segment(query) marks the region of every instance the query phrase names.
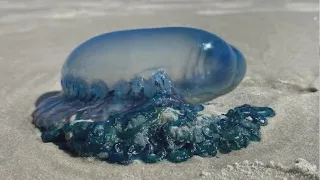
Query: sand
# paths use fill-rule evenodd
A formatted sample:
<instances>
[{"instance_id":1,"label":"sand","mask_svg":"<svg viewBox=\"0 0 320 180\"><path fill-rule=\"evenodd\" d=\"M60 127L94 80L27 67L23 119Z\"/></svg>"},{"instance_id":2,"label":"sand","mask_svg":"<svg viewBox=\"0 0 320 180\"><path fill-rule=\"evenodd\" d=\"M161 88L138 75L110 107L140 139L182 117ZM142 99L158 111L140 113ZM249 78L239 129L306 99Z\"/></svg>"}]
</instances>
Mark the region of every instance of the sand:
<instances>
[{"instance_id":1,"label":"sand","mask_svg":"<svg viewBox=\"0 0 320 180\"><path fill-rule=\"evenodd\" d=\"M262 1L207 1L181 0L171 1L167 0L139 1L65 1L35 0L26 2L25 1L0 1L0 124L0 179L111 179L116 180L125 179L140 180L175 179L179 180L202 179L319 179L318 169L319 165L319 83L319 30L319 6L317 1ZM262 129L262 142L250 144L248 148L226 154L220 154L215 158L205 158L195 157L185 163L175 164L166 161L156 164L144 164L138 161L128 166L113 165L89 158L75 158L58 149L54 144L41 142L39 131L31 124L31 114L39 97L49 92L60 90L60 69L66 57L78 44L95 35L115 30L143 27L170 26L174 25L189 26L206 29L220 36L240 49L247 59L248 69L245 79L233 92L213 100L206 108L207 113L222 113L233 107L246 103L258 106L271 106L278 114L270 120L270 124Z\"/></svg>"}]
</instances>

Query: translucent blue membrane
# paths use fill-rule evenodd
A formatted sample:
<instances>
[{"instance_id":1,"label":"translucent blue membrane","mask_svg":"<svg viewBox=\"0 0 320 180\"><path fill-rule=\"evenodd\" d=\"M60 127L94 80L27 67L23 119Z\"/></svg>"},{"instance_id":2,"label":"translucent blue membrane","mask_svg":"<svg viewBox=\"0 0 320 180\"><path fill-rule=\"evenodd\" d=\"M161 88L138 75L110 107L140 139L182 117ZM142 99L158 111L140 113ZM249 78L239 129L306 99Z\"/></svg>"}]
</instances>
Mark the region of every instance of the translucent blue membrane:
<instances>
[{"instance_id":1,"label":"translucent blue membrane","mask_svg":"<svg viewBox=\"0 0 320 180\"><path fill-rule=\"evenodd\" d=\"M67 59L64 65L62 73L63 77L62 80L68 84L68 78L73 77L80 78L85 81L86 86L94 84L98 80L102 80L106 85L108 90L114 90L120 81L129 81L133 78L138 76L149 78L160 69L166 72L173 82L174 85L190 103L195 103L208 101L235 88L243 78L246 70L246 66L244 58L240 52L215 35L211 33L201 30L192 28L173 27L169 28L164 28L142 29L121 31L103 34L86 41L74 50ZM90 95L90 89L82 89L78 87L84 95ZM68 92L69 87L66 85L62 87Z\"/></svg>"},{"instance_id":2,"label":"translucent blue membrane","mask_svg":"<svg viewBox=\"0 0 320 180\"><path fill-rule=\"evenodd\" d=\"M79 156L91 156L111 162L123 164L128 164L136 159L149 163L153 163L165 159L174 162L182 162L196 155L207 157L215 156L218 151L225 153L248 146L249 141L260 141L260 126L268 124L267 118L276 115L271 108L246 105L237 107L220 116L207 115L200 113L205 107L201 104L233 90L242 80L246 71L246 65L244 57L239 50L213 34L199 29L180 27L162 28L138 29L113 32L100 35L86 41L71 52L63 66L61 83L63 91L59 94L41 102L33 113L33 122L42 132L42 138L44 142L53 142L61 148Z\"/></svg>"}]
</instances>

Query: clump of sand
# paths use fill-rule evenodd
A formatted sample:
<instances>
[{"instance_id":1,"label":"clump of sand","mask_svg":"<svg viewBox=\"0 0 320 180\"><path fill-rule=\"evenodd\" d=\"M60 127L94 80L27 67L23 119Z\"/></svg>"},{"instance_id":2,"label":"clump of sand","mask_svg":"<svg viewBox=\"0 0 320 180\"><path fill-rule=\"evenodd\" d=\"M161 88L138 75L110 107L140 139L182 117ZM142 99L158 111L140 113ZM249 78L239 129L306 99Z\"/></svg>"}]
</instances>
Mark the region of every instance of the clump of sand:
<instances>
[{"instance_id":1,"label":"clump of sand","mask_svg":"<svg viewBox=\"0 0 320 180\"><path fill-rule=\"evenodd\" d=\"M239 179L254 180L258 179L271 180L277 179L286 180L290 179L295 180L319 180L319 173L316 165L312 164L305 159L299 158L290 166L285 166L280 163L275 163L273 160L266 164L260 161L256 160L254 162L250 162L246 160L242 162L229 165L222 169L220 173L215 173L204 171L203 170L200 174L201 179L223 179L228 180L235 179Z\"/></svg>"}]
</instances>

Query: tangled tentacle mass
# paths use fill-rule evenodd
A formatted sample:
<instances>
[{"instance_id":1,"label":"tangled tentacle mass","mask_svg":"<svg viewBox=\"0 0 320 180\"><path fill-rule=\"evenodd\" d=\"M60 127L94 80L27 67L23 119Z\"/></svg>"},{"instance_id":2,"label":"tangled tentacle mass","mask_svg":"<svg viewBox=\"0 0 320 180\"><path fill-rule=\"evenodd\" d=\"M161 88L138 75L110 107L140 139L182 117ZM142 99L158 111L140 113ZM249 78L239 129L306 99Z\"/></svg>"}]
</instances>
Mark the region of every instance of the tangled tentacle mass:
<instances>
[{"instance_id":1,"label":"tangled tentacle mass","mask_svg":"<svg viewBox=\"0 0 320 180\"><path fill-rule=\"evenodd\" d=\"M149 79L137 77L128 82L123 82L114 90L106 93L107 89L102 82L95 85L90 97L86 97L82 90L86 87L86 83L76 78L70 77L66 81L73 81L74 87L68 88L74 91L56 96L41 103L33 114L35 123L42 131L42 138L44 142L52 142L75 155L83 157L94 157L114 163L129 164L134 160L141 160L147 163L155 163L164 159L177 163L185 161L196 155L204 157L213 157L219 152L226 153L249 146L250 141L260 141L260 127L268 124L267 118L276 115L270 107L254 107L246 104L229 110L226 114L215 116L201 113L204 106L187 103L175 89L169 77L162 71L158 71ZM42 119L59 119L59 117L68 117L62 120L47 124ZM58 107L61 109L53 113L49 112Z\"/></svg>"}]
</instances>

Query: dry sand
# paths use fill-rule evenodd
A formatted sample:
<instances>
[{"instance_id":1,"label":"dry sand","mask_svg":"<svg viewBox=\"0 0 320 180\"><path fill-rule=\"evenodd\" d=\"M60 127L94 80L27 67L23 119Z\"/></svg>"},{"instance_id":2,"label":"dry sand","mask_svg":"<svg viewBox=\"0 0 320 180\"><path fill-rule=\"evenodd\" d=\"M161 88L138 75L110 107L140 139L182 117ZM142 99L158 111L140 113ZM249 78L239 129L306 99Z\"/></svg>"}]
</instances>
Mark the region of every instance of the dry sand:
<instances>
[{"instance_id":1,"label":"dry sand","mask_svg":"<svg viewBox=\"0 0 320 180\"><path fill-rule=\"evenodd\" d=\"M131 179L135 180L142 179L175 179L179 180L192 179L318 179L319 153L319 93L315 92L319 87L319 62L318 45L319 7L317 1L235 1L203 1L197 4L195 0L157 1L129 1L125 3L121 1L52 1L48 0L23 2L24 1L0 1L0 124L0 179ZM115 30L142 27L169 26L172 25L191 26L205 29L215 33L240 49L247 58L248 68L247 76L238 88L232 92L214 100L207 107L206 112L217 113L225 112L230 108L246 103L259 106L269 106L275 109L277 115L270 120L270 124L262 129L262 141L251 145L247 148L214 158L205 158L195 157L185 163L177 164L165 162L150 165L137 162L128 166L113 165L96 160L71 157L51 143L42 143L39 131L32 126L30 115L39 96L50 91L60 90L60 69L68 53L81 42L97 34Z\"/></svg>"}]
</instances>

